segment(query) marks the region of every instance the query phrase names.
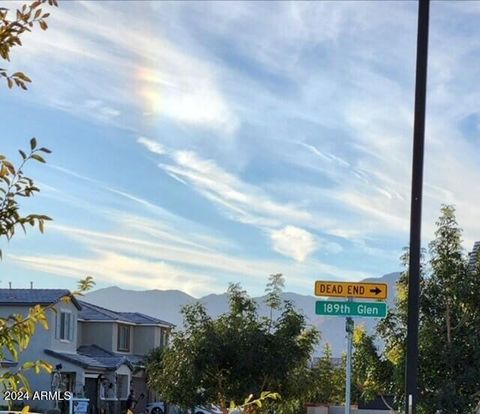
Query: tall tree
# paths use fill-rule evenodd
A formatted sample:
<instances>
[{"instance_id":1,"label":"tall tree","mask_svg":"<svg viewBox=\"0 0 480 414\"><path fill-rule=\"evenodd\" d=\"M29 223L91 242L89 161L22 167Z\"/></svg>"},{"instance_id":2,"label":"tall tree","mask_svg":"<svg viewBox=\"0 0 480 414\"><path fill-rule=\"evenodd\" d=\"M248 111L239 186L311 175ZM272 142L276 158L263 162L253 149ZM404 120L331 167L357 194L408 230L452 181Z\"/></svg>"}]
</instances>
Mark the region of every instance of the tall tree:
<instances>
[{"instance_id":1,"label":"tall tree","mask_svg":"<svg viewBox=\"0 0 480 414\"><path fill-rule=\"evenodd\" d=\"M352 400L358 403L362 401L368 401L379 397L383 400L384 404L388 406L385 396L390 395L392 388L390 384L394 367L393 362L384 356L379 354L377 346L375 342L376 337L368 335L365 330L364 326L360 325L355 328L353 340L354 348L353 362L352 395Z\"/></svg>"},{"instance_id":2,"label":"tall tree","mask_svg":"<svg viewBox=\"0 0 480 414\"><path fill-rule=\"evenodd\" d=\"M308 394L307 401L312 402L328 404L340 404L344 402L345 394L345 357L340 358L340 363L333 357L331 347L327 343L324 347L322 356L318 359L317 363L313 366L311 373L312 377L312 382L305 384Z\"/></svg>"},{"instance_id":3,"label":"tall tree","mask_svg":"<svg viewBox=\"0 0 480 414\"><path fill-rule=\"evenodd\" d=\"M230 403L241 404L248 395L261 396L263 392L271 391L279 393L282 397L281 402L275 402L275 412L289 412L296 409L296 405L288 406L303 390L301 380L308 369L308 363L318 338L318 333L313 329L307 327L305 317L288 302L283 304L281 315L270 324L269 320L258 315L256 304L237 283L228 289L229 301L229 311L215 319L208 316L203 305L198 303L183 308L184 329L173 334L171 346L160 355L154 355L147 366L149 384L168 402L190 407L195 405L213 403L227 410ZM268 410L272 403L267 402L262 409Z\"/></svg>"},{"instance_id":4,"label":"tall tree","mask_svg":"<svg viewBox=\"0 0 480 414\"><path fill-rule=\"evenodd\" d=\"M438 412L457 414L471 412L475 406L475 397L480 388L480 336L477 331L480 324L480 309L479 305L480 289L478 268L469 271L462 244L461 229L456 221L454 206L444 205L436 225L435 239L429 245L428 267L422 265L419 332L419 364L418 383L419 389L418 412L428 414ZM406 342L406 317L407 313L406 298L408 274L404 273L400 279L397 288L396 306L378 326L378 333L385 342L384 356L392 363L392 371L390 381L391 390L396 396L396 403L401 406L403 399L403 382ZM404 261L409 257L404 254Z\"/></svg>"},{"instance_id":5,"label":"tall tree","mask_svg":"<svg viewBox=\"0 0 480 414\"><path fill-rule=\"evenodd\" d=\"M269 280L266 286L265 293L266 293L265 302L270 309L270 320L273 321L273 311L281 308L282 304L282 295L285 283L285 279L282 273L278 273L276 274L272 274L269 276Z\"/></svg>"},{"instance_id":6,"label":"tall tree","mask_svg":"<svg viewBox=\"0 0 480 414\"><path fill-rule=\"evenodd\" d=\"M480 288L477 273L468 271L467 262L462 245L461 230L456 220L454 207L443 205L437 223L436 238L429 244L430 256L430 276L425 282L422 309L422 322L421 357L423 388L421 396L425 404L450 413L468 413L474 406L472 395L480 388L480 337L477 330L480 325L480 310L479 306Z\"/></svg>"}]
</instances>

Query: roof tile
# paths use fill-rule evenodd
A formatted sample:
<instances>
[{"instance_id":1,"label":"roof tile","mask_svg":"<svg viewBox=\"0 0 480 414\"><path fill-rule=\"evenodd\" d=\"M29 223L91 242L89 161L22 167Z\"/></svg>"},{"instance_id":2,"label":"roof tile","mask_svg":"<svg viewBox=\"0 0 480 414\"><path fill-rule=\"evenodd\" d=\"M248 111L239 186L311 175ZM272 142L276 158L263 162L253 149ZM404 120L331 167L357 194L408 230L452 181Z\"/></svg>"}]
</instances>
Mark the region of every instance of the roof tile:
<instances>
[{"instance_id":1,"label":"roof tile","mask_svg":"<svg viewBox=\"0 0 480 414\"><path fill-rule=\"evenodd\" d=\"M79 314L79 318L88 321L113 321L136 324L137 325L161 325L173 327L174 325L163 320L137 312L118 312L107 309L97 305L82 301L80 301L82 308L81 312Z\"/></svg>"},{"instance_id":2,"label":"roof tile","mask_svg":"<svg viewBox=\"0 0 480 414\"><path fill-rule=\"evenodd\" d=\"M68 296L72 295L70 291L66 289L0 289L0 305L13 305L20 306L24 305L29 306L38 304L43 305L47 305L59 302L62 297ZM74 297L72 301L79 309L80 306Z\"/></svg>"}]
</instances>

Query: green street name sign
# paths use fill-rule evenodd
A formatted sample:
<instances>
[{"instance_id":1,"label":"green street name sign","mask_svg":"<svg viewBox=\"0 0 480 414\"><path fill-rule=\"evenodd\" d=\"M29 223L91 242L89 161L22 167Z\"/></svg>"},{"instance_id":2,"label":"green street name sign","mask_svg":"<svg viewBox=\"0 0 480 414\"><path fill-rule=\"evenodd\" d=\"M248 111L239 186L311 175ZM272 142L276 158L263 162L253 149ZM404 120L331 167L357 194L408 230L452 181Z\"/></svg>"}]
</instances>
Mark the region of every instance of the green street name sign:
<instances>
[{"instance_id":1,"label":"green street name sign","mask_svg":"<svg viewBox=\"0 0 480 414\"><path fill-rule=\"evenodd\" d=\"M324 300L316 302L316 314L324 316L336 316L343 317L347 316L358 317L365 317L382 318L386 317L387 311L387 307L386 303L380 302L355 302L337 301Z\"/></svg>"}]
</instances>

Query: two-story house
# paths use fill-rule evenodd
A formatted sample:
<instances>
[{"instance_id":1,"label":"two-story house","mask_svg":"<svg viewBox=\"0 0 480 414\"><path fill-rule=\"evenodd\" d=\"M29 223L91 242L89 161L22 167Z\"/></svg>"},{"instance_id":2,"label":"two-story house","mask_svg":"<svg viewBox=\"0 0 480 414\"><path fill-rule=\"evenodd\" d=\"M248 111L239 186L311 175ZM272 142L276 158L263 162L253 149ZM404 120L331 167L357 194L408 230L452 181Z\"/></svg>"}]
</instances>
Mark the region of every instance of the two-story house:
<instances>
[{"instance_id":1,"label":"two-story house","mask_svg":"<svg viewBox=\"0 0 480 414\"><path fill-rule=\"evenodd\" d=\"M152 400L154 394L150 393L146 386L144 361L145 355L155 348L167 346L170 332L174 325L168 322L143 314L135 312L117 312L95 305L81 301L82 308L78 316L79 342L78 351L85 355L97 358L105 358L109 355L114 358L123 358L131 367L131 373L128 377L120 377L121 373L116 373L116 391L119 399L124 400L128 397L129 389L133 389L137 398L143 394L144 398L139 401L136 407L136 411L141 412L146 402ZM85 379L86 391L94 389L94 379L92 377Z\"/></svg>"},{"instance_id":2,"label":"two-story house","mask_svg":"<svg viewBox=\"0 0 480 414\"><path fill-rule=\"evenodd\" d=\"M167 322L140 313L116 312L72 298L66 302L61 299L71 294L68 290L52 289L0 289L0 316L7 316L13 313L26 315L30 307L36 304L54 307L47 315L49 330L38 327L27 350L22 353L19 363L41 359L56 367L57 374L39 374L29 373L28 377L33 391L49 391L56 387L73 392L77 396L90 398L91 413L98 413L103 409L116 412L128 396L132 388L138 398L142 393L145 397L139 401L136 411L142 413L142 408L151 396L146 386L143 362L145 355L152 349L167 345L168 337L173 325ZM31 401L32 407L43 410L62 405L51 401Z\"/></svg>"}]
</instances>

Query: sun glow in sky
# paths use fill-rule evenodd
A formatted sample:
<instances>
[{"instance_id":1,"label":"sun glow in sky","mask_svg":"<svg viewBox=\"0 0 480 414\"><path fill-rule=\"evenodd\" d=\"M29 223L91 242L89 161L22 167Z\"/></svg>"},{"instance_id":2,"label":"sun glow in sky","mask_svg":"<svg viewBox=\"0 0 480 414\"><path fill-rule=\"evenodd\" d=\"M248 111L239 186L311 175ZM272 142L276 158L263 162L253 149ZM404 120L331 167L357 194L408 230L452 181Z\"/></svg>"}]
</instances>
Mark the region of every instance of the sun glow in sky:
<instances>
[{"instance_id":1,"label":"sun glow in sky","mask_svg":"<svg viewBox=\"0 0 480 414\"><path fill-rule=\"evenodd\" d=\"M1 286L28 287L32 279L37 287L72 287L75 280L90 274L100 288L113 284L132 289L179 289L196 296L224 291L230 281L239 281L253 294L262 294L268 274L282 272L286 277L288 290L311 295L315 279L359 280L399 270L400 251L408 243L417 4L413 2L144 2L71 1L51 11L48 31L26 34L23 47L14 49L10 68L26 72L34 82L27 92L3 90L0 96L3 125L0 152L14 159L32 136L53 151L46 165L30 165L28 172L43 190L39 196L24 203L24 211L41 212L55 218L43 236L34 231L1 245L5 254L1 267ZM423 243L430 241L441 203L455 203L467 248L480 238L480 222L476 206L480 205L480 87L480 2L433 2L431 10Z\"/></svg>"}]
</instances>

